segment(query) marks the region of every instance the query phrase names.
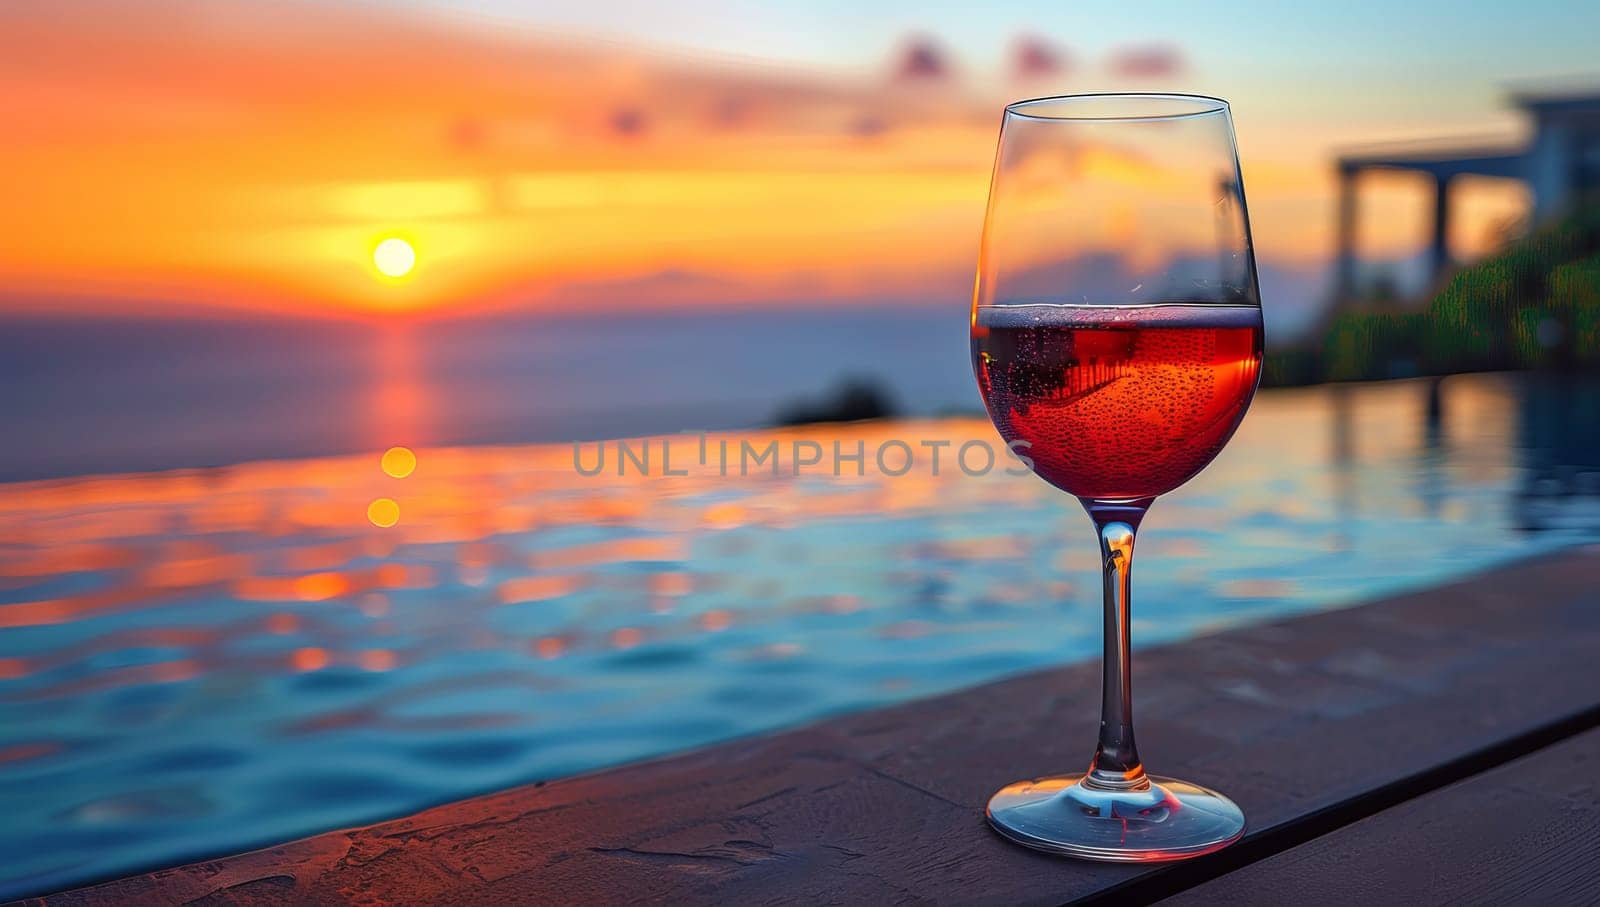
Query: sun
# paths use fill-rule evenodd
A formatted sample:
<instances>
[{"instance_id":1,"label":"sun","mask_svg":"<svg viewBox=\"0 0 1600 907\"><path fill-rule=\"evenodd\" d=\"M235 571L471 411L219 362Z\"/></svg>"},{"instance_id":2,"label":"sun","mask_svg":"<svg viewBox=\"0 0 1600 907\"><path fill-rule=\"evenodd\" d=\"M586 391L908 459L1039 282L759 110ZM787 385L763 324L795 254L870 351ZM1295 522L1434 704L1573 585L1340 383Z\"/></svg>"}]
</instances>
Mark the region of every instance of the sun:
<instances>
[{"instance_id":1,"label":"sun","mask_svg":"<svg viewBox=\"0 0 1600 907\"><path fill-rule=\"evenodd\" d=\"M373 263L380 273L391 278L400 278L410 274L416 264L416 254L412 245L405 240L397 237L390 237L379 242L373 252Z\"/></svg>"}]
</instances>

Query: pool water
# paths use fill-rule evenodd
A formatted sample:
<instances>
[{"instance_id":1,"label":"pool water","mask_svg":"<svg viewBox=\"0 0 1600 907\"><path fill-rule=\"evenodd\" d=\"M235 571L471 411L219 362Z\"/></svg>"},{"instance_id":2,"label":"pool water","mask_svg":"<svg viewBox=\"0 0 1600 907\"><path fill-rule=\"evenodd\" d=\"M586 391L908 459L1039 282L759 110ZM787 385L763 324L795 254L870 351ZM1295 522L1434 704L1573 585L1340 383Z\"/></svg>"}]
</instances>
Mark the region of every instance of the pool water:
<instances>
[{"instance_id":1,"label":"pool water","mask_svg":"<svg viewBox=\"0 0 1600 907\"><path fill-rule=\"evenodd\" d=\"M691 455L698 438L672 438L675 475L629 475L577 473L572 445L417 450L416 472L393 479L372 455L0 485L0 876L0 897L13 898L395 816L469 794L556 777L948 690L1098 654L1100 609L1094 537L1078 505L1031 476L967 475L949 460L963 440L999 441L986 420L949 419L712 436L711 440L866 445L866 475L831 476L830 461L806 471L723 476ZM1231 445L1202 476L1156 505L1141 534L1135 572L1134 643L1148 645L1287 614L1337 607L1600 536L1600 384L1509 375L1263 392ZM905 476L880 474L870 452L893 440L921 453ZM383 529L367 513L379 497L398 504L399 523ZM922 442L952 441L935 476Z\"/></svg>"}]
</instances>

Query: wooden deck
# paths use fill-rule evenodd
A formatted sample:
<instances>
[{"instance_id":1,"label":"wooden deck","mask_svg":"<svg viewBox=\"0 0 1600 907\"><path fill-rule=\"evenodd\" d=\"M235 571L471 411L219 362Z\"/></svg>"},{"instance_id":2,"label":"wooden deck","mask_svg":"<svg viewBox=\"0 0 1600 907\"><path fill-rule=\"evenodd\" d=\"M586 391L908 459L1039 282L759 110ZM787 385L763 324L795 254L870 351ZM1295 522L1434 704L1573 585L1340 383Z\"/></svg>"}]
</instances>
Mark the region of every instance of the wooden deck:
<instances>
[{"instance_id":1,"label":"wooden deck","mask_svg":"<svg viewBox=\"0 0 1600 907\"><path fill-rule=\"evenodd\" d=\"M1231 795L1248 814L1248 836L1233 848L1187 863L1140 867L1095 864L1041 855L1007 844L986 827L981 809L992 790L1020 777L1080 767L1089 757L1097 718L1098 665L1084 664L1020 677L948 695L583 777L523 787L426 811L415 816L51 896L49 904L360 902L364 903L944 903L1049 904L1098 899L1192 903L1506 902L1561 903L1597 898L1600 879L1600 546L1592 546L1360 607L1249 627L1138 653L1135 683L1141 750L1153 770L1206 783Z\"/></svg>"}]
</instances>

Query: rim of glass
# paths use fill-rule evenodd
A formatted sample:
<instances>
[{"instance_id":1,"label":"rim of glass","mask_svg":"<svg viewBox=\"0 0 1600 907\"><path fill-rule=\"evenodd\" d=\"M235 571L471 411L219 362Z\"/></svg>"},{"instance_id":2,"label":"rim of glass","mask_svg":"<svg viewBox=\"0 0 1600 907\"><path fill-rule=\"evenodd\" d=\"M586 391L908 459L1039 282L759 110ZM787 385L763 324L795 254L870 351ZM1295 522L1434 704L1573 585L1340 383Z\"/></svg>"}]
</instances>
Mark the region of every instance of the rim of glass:
<instances>
[{"instance_id":1,"label":"rim of glass","mask_svg":"<svg viewBox=\"0 0 1600 907\"><path fill-rule=\"evenodd\" d=\"M1227 100L1200 94L1167 92L1095 92L1038 97L1011 102L1004 109L1006 115L1041 121L1114 122L1166 121L1227 113L1230 109ZM1113 113L1074 112L1070 109L1079 102L1107 101L1124 100L1131 102L1165 101L1183 105L1182 109L1176 109L1170 112L1121 114ZM1046 112L1029 108L1063 109Z\"/></svg>"}]
</instances>

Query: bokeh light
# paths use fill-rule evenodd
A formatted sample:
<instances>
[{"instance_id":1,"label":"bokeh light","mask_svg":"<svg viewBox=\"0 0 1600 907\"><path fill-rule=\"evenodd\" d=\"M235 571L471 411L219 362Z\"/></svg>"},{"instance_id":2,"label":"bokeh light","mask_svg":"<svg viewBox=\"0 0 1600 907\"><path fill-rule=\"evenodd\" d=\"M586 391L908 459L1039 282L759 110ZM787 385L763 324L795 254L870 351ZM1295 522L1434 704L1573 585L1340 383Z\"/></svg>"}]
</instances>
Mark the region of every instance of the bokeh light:
<instances>
[{"instance_id":1,"label":"bokeh light","mask_svg":"<svg viewBox=\"0 0 1600 907\"><path fill-rule=\"evenodd\" d=\"M403 446L398 446L388 449L381 457L381 467L384 473L393 478L404 478L412 474L417 464L417 459L413 451Z\"/></svg>"},{"instance_id":2,"label":"bokeh light","mask_svg":"<svg viewBox=\"0 0 1600 907\"><path fill-rule=\"evenodd\" d=\"M372 524L381 528L388 528L396 525L399 519L399 504L391 498L378 498L370 503L367 510L368 518Z\"/></svg>"}]
</instances>

